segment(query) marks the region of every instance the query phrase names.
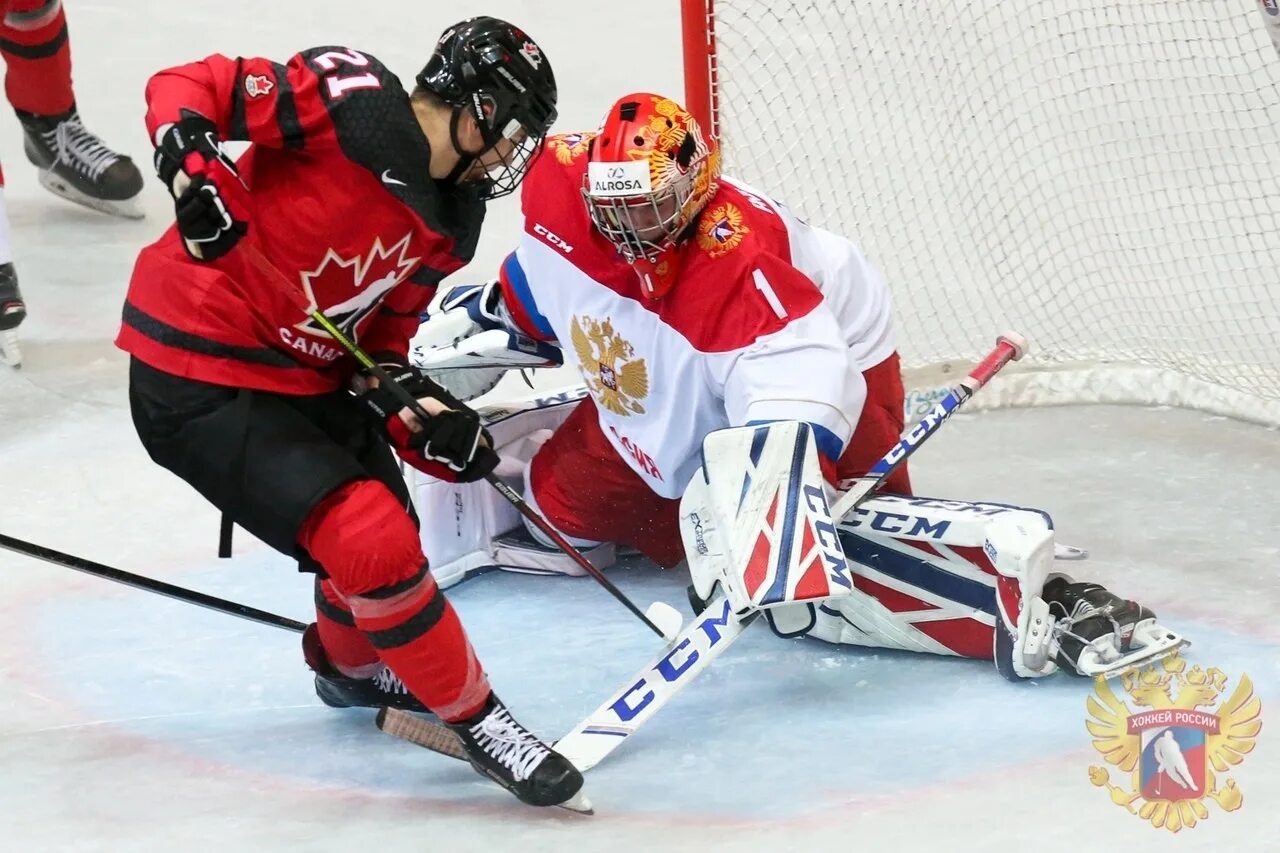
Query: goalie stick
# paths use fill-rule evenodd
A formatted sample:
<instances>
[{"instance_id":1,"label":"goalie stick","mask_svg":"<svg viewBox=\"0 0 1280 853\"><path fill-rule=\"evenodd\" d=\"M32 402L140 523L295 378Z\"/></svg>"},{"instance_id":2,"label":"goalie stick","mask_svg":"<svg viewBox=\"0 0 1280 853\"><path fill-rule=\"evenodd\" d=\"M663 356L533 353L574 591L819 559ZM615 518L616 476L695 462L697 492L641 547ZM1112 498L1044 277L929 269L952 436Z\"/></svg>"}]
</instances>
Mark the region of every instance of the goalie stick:
<instances>
[{"instance_id":1,"label":"goalie stick","mask_svg":"<svg viewBox=\"0 0 1280 853\"><path fill-rule=\"evenodd\" d=\"M689 623L672 644L555 744L556 750L584 773L605 759L741 636L760 611L736 615L723 595L716 595L701 613ZM995 348L914 428L836 503L831 516L840 520L875 492L891 472L915 451L960 407L1010 361L1020 358L1029 346L1020 335L1008 333L1000 337ZM393 708L379 714L379 727L384 731L410 740L424 747L442 752L450 746L436 731L427 736L425 730L433 727L453 738L447 729ZM405 726L420 734L421 739L405 737Z\"/></svg>"}]
</instances>

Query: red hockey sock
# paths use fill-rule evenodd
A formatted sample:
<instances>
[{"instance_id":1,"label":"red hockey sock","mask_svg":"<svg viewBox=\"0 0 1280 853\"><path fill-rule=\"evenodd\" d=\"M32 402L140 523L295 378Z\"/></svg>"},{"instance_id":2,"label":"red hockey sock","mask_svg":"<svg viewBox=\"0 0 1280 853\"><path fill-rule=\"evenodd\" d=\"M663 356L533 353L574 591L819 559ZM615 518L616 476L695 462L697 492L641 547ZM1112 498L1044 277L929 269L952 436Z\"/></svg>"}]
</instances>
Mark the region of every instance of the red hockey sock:
<instances>
[{"instance_id":1,"label":"red hockey sock","mask_svg":"<svg viewBox=\"0 0 1280 853\"><path fill-rule=\"evenodd\" d=\"M370 678L377 674L383 665L376 650L362 631L357 628L353 614L329 581L321 580L316 583L316 622L319 639L327 660L343 675L354 678Z\"/></svg>"},{"instance_id":2,"label":"red hockey sock","mask_svg":"<svg viewBox=\"0 0 1280 853\"><path fill-rule=\"evenodd\" d=\"M16 110L45 116L62 114L75 105L71 77L71 60L66 21L60 0L11 0L5 6L3 17L0 21L0 50L6 65L5 89L9 101Z\"/></svg>"},{"instance_id":3,"label":"red hockey sock","mask_svg":"<svg viewBox=\"0 0 1280 853\"><path fill-rule=\"evenodd\" d=\"M332 593L349 608L355 623L381 658L416 697L443 719L451 721L467 718L480 710L492 691L455 612L428 572L415 525L385 485L368 479L351 483L329 496L312 512L299 535L299 543L325 568Z\"/></svg>"}]
</instances>

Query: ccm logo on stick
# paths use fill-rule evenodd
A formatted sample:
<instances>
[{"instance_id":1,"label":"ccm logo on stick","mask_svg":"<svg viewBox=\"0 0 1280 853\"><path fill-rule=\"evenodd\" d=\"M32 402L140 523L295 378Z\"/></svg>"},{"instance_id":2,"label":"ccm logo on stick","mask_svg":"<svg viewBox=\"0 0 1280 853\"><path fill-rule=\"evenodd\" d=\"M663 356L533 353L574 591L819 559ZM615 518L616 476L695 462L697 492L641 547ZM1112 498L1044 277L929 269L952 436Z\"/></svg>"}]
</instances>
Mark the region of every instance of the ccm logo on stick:
<instances>
[{"instance_id":1,"label":"ccm logo on stick","mask_svg":"<svg viewBox=\"0 0 1280 853\"><path fill-rule=\"evenodd\" d=\"M678 644L647 673L616 701L612 704L611 709L620 722L627 722L635 718L656 697L649 684L658 680L675 684L698 659L700 652L706 652L723 640L723 636L719 629L727 625L731 616L728 599L722 601L721 611L718 616L707 614L698 625L699 631Z\"/></svg>"}]
</instances>

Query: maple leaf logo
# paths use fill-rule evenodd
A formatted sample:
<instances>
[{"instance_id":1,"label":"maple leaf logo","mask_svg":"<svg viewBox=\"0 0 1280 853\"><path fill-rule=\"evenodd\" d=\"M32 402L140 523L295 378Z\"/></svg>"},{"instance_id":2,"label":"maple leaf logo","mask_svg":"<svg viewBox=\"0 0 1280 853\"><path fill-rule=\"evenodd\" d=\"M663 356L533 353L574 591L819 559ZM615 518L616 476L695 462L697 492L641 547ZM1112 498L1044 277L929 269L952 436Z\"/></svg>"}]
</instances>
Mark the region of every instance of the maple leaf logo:
<instances>
[{"instance_id":1,"label":"maple leaf logo","mask_svg":"<svg viewBox=\"0 0 1280 853\"><path fill-rule=\"evenodd\" d=\"M357 341L362 323L372 314L386 294L410 274L421 257L407 257L412 234L408 233L391 247L384 248L380 238L376 238L368 254L344 258L330 247L315 270L301 273L302 285L309 301L308 313L320 310L348 337ZM329 339L329 334L311 318L308 317L294 326L299 332Z\"/></svg>"}]
</instances>

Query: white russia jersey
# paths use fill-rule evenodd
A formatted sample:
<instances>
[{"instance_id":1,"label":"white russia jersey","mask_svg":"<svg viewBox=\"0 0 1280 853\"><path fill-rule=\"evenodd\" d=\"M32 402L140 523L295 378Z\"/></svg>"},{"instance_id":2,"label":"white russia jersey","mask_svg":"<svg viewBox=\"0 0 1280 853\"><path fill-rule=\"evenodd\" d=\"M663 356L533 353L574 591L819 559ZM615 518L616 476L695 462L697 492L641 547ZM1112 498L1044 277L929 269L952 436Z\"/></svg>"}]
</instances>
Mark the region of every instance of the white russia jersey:
<instances>
[{"instance_id":1,"label":"white russia jersey","mask_svg":"<svg viewBox=\"0 0 1280 853\"><path fill-rule=\"evenodd\" d=\"M678 498L699 467L703 438L712 431L759 421L796 420L813 423L822 456L837 459L855 428L867 393L862 371L888 358L895 350L890 294L883 278L850 241L806 224L756 191L725 179L701 218L696 234L681 251L679 275L672 289L658 301L643 297L636 273L592 227L580 195L585 156L564 156L576 146L577 136L553 137L523 185L525 232L517 250L502 266L504 299L513 318L528 334L560 342L567 364L579 369L597 406L602 431L641 478L662 497Z\"/></svg>"}]
</instances>

